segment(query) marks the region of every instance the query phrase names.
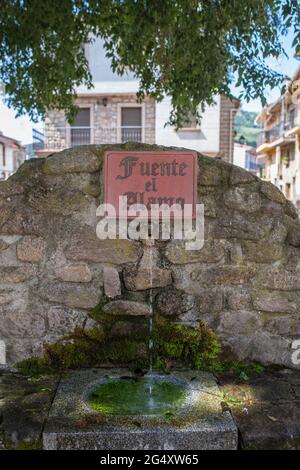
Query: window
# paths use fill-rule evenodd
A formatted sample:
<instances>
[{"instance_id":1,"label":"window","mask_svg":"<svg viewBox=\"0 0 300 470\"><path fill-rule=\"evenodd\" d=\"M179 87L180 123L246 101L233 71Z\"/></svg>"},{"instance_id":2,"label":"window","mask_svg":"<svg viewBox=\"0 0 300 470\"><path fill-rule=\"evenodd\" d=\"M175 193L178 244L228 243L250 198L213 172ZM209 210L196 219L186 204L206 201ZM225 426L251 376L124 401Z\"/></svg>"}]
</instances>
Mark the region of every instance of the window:
<instances>
[{"instance_id":1,"label":"window","mask_svg":"<svg viewBox=\"0 0 300 470\"><path fill-rule=\"evenodd\" d=\"M286 127L287 129L292 128L295 126L295 112L296 112L295 108L288 113Z\"/></svg>"},{"instance_id":2,"label":"window","mask_svg":"<svg viewBox=\"0 0 300 470\"><path fill-rule=\"evenodd\" d=\"M90 108L80 108L71 127L71 145L72 147L80 145L86 145L91 143L91 138L90 115Z\"/></svg>"},{"instance_id":3,"label":"window","mask_svg":"<svg viewBox=\"0 0 300 470\"><path fill-rule=\"evenodd\" d=\"M121 107L121 141L124 142L131 141L142 142L142 107Z\"/></svg>"}]
</instances>

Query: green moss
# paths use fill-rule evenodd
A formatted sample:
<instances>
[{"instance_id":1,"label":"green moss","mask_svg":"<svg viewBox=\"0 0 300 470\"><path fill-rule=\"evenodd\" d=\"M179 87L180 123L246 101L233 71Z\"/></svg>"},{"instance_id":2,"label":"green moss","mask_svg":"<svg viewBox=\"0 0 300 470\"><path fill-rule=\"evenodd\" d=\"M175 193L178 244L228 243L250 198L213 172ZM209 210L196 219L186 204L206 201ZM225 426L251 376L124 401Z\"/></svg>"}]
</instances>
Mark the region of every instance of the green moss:
<instances>
[{"instance_id":1,"label":"green moss","mask_svg":"<svg viewBox=\"0 0 300 470\"><path fill-rule=\"evenodd\" d=\"M70 335L70 342L48 344L44 346L44 354L42 358L31 358L22 361L15 365L21 373L28 376L59 372L64 370L99 366L104 365L125 365L137 367L146 367L149 363L147 347L146 341L138 341L128 338L117 338L113 340L103 335L103 331L96 328L79 333L79 331Z\"/></svg>"},{"instance_id":2,"label":"green moss","mask_svg":"<svg viewBox=\"0 0 300 470\"><path fill-rule=\"evenodd\" d=\"M17 366L20 372L28 376L35 376L47 373L53 373L69 369L92 367L104 365L121 365L135 367L148 368L150 363L148 344L149 340L148 329L145 324L145 320L124 316L116 317L105 313L102 308L108 300L105 299L90 311L90 315L99 325L89 330L77 329L57 343L44 345L44 354L42 358L32 358L19 362ZM154 367L166 371L173 365L183 365L190 368L212 370L216 369L219 363L218 358L220 351L220 346L214 333L201 322L197 329L174 323L159 318L154 322L153 335L154 348L152 352L152 362ZM124 323L123 334L116 335L112 329L121 319Z\"/></svg>"},{"instance_id":3,"label":"green moss","mask_svg":"<svg viewBox=\"0 0 300 470\"><path fill-rule=\"evenodd\" d=\"M201 321L197 329L183 325L171 323L160 319L155 324L153 334L153 339L154 345L153 356L155 365L164 364L164 369L168 368L168 363L181 363L193 369L202 369L211 370L219 366L219 355L221 351L220 345L214 333Z\"/></svg>"},{"instance_id":4,"label":"green moss","mask_svg":"<svg viewBox=\"0 0 300 470\"><path fill-rule=\"evenodd\" d=\"M109 322L109 316L103 311L103 307L109 300L105 298L103 298L94 308L89 311L89 316L94 320L97 322L102 323L107 323L108 320Z\"/></svg>"},{"instance_id":5,"label":"green moss","mask_svg":"<svg viewBox=\"0 0 300 470\"><path fill-rule=\"evenodd\" d=\"M247 362L227 360L222 360L218 366L215 371L216 373L225 374L229 374L233 375L240 380L244 381L248 380L251 376L260 374L265 371L265 367L257 362Z\"/></svg>"},{"instance_id":6,"label":"green moss","mask_svg":"<svg viewBox=\"0 0 300 470\"><path fill-rule=\"evenodd\" d=\"M42 450L43 447L41 439L36 439L34 440L29 440L31 441L24 440L19 443L17 450Z\"/></svg>"},{"instance_id":7,"label":"green moss","mask_svg":"<svg viewBox=\"0 0 300 470\"><path fill-rule=\"evenodd\" d=\"M26 376L34 376L36 377L50 372L49 368L45 362L44 358L36 357L33 357L26 359L19 362L15 365L20 373Z\"/></svg>"},{"instance_id":8,"label":"green moss","mask_svg":"<svg viewBox=\"0 0 300 470\"><path fill-rule=\"evenodd\" d=\"M10 434L4 431L0 431L0 439L2 442L5 450L41 450L42 448L42 440L38 438L34 439L22 439L16 443L13 440Z\"/></svg>"},{"instance_id":9,"label":"green moss","mask_svg":"<svg viewBox=\"0 0 300 470\"><path fill-rule=\"evenodd\" d=\"M89 398L89 402L92 409L102 414L119 415L165 415L169 416L174 414L180 406L185 396L185 391L181 384L165 380L161 380L157 377L149 377L134 380L126 379L112 379L107 382L100 385L92 392Z\"/></svg>"}]
</instances>

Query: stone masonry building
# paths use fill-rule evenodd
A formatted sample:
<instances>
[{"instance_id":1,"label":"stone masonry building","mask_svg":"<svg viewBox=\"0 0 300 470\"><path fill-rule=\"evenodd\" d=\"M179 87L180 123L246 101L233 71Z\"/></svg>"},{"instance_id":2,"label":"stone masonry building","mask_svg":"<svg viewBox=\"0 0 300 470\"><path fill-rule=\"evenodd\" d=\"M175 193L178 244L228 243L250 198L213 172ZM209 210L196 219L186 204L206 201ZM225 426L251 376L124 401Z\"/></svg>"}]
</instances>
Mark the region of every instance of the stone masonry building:
<instances>
[{"instance_id":1,"label":"stone masonry building","mask_svg":"<svg viewBox=\"0 0 300 470\"><path fill-rule=\"evenodd\" d=\"M76 103L80 109L72 126L68 123L63 112L52 110L47 113L43 129L34 132L34 146L39 156L46 156L54 152L79 145L94 144L117 143L132 141L151 144L155 143L160 145L185 147L229 162L233 162L234 128L234 117L240 103L236 100L232 101L223 96L215 96L215 105L207 107L202 115L201 124L197 125L193 117L181 130L166 125L171 111L171 101L168 96L160 102L156 102L153 98L146 97L141 103L137 101L138 82L133 75L128 73L121 77L112 72L110 60L105 57L102 41L98 38L91 44L85 46L85 50L93 80L94 87L90 89L78 87Z\"/></svg>"}]
</instances>

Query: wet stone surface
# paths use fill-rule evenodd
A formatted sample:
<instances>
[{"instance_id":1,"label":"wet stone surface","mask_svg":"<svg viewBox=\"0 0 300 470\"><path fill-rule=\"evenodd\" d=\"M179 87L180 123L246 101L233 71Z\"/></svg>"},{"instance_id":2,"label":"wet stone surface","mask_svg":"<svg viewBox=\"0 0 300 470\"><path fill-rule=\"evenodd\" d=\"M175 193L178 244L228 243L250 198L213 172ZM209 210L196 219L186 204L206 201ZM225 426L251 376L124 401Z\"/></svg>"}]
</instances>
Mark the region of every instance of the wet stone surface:
<instances>
[{"instance_id":1,"label":"wet stone surface","mask_svg":"<svg viewBox=\"0 0 300 470\"><path fill-rule=\"evenodd\" d=\"M28 378L15 373L0 369L0 450L7 450L17 449L22 450L38 449L42 448L42 433L57 386L58 382L58 377L35 378Z\"/></svg>"},{"instance_id":2,"label":"wet stone surface","mask_svg":"<svg viewBox=\"0 0 300 470\"><path fill-rule=\"evenodd\" d=\"M172 415L159 414L134 415L130 416L99 413L91 408L88 403L88 397L99 384L124 376L128 377L132 374L126 369L94 369L69 372L62 380L50 411L49 417L43 433L43 440L44 448L50 450L86 449L103 450L115 450L158 449L166 450L237 449L237 430L229 412L222 409L220 392L212 375L204 372L186 371L176 372L169 376L163 375L164 379L178 381L184 388L186 394L181 406Z\"/></svg>"},{"instance_id":3,"label":"wet stone surface","mask_svg":"<svg viewBox=\"0 0 300 470\"><path fill-rule=\"evenodd\" d=\"M106 444L108 450L111 441L110 434L114 427L114 419L120 430L126 429L125 445L133 449L132 443L140 442L140 432L147 429L149 422L131 417L130 421L121 415L113 417L110 427L106 417L90 410L86 403L86 383L92 384L99 381L99 369L69 372L62 382L57 393L59 377L28 378L7 370L0 370L0 449L42 449L42 435L44 430L44 447L49 448L80 448L91 444L95 428L105 430ZM203 424L203 415L210 416L207 423L219 423L213 417L213 413L225 413L228 431L230 412L239 431L238 447L244 449L300 449L300 372L284 369L280 371L265 372L246 381L238 380L235 376L228 374L217 377L219 388L211 375L203 373L200 381L195 377L200 373L188 372L177 372L177 378L190 377L190 389L202 393L203 405L198 408L196 421L199 417ZM160 426L162 433L158 438L167 437L172 419L152 420L152 426ZM218 444L216 439L207 435L206 449L215 448ZM189 439L196 440L195 426L191 426ZM121 432L116 438L116 445L121 444L124 437ZM101 376L109 376L111 371L102 369ZM153 449L160 449L161 442L155 441ZM112 371L120 376L124 373L124 369ZM78 437L78 432L86 438L81 441ZM178 424L174 419L172 433ZM74 402L74 393L77 398ZM75 433L70 433L71 428ZM171 445L169 440L166 445Z\"/></svg>"},{"instance_id":4,"label":"wet stone surface","mask_svg":"<svg viewBox=\"0 0 300 470\"><path fill-rule=\"evenodd\" d=\"M239 446L244 449L295 449L300 450L300 372L287 369L275 372L265 372L257 377L244 382L237 382L230 375L219 377L219 384L224 396L224 401L230 409L240 434Z\"/></svg>"}]
</instances>

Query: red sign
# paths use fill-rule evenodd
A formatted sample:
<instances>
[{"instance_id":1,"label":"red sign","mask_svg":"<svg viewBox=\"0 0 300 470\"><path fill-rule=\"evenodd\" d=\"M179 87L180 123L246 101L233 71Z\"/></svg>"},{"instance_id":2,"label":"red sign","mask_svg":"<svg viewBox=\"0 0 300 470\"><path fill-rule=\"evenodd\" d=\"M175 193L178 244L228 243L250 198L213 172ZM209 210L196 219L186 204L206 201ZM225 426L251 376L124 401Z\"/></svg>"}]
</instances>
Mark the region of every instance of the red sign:
<instances>
[{"instance_id":1,"label":"red sign","mask_svg":"<svg viewBox=\"0 0 300 470\"><path fill-rule=\"evenodd\" d=\"M195 214L195 206L197 199L197 153L192 151L170 151L166 152L138 151L107 151L105 154L105 202L113 205L118 216L119 196L127 196L128 207L134 204L144 204L149 211L151 204L167 204L171 206L178 203L182 208L184 204L191 204L193 208L193 217Z\"/></svg>"}]
</instances>

